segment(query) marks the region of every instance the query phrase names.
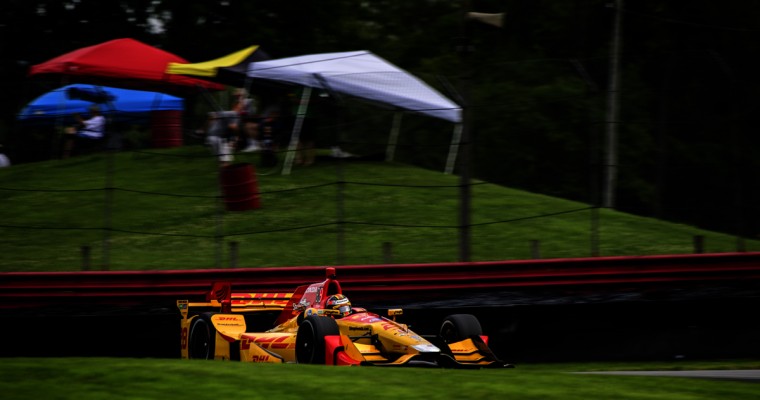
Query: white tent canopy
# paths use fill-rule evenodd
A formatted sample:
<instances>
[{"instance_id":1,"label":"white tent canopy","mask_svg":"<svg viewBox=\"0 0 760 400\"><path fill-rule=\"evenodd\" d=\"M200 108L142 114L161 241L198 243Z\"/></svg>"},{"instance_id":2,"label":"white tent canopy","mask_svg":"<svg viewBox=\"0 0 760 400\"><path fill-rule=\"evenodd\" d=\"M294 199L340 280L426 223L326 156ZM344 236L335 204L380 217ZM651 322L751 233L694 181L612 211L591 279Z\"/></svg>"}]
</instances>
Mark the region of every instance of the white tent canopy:
<instances>
[{"instance_id":1,"label":"white tent canopy","mask_svg":"<svg viewBox=\"0 0 760 400\"><path fill-rule=\"evenodd\" d=\"M394 108L426 115L456 123L445 168L445 173L452 173L457 155L462 131L462 108L416 77L368 51L348 52L314 54L280 59L252 62L249 66L247 74L250 78L297 84L305 87L298 113L283 171L284 174L289 174L292 162L293 154L299 139L300 131L312 88L320 89L382 104ZM400 113L394 119L386 158L392 160L397 135L400 128Z\"/></svg>"},{"instance_id":2,"label":"white tent canopy","mask_svg":"<svg viewBox=\"0 0 760 400\"><path fill-rule=\"evenodd\" d=\"M368 51L347 52L316 54L256 62L249 64L248 77L297 84L308 87L322 89L391 106L392 107L423 114L457 123L462 121L462 108L419 79Z\"/></svg>"}]
</instances>

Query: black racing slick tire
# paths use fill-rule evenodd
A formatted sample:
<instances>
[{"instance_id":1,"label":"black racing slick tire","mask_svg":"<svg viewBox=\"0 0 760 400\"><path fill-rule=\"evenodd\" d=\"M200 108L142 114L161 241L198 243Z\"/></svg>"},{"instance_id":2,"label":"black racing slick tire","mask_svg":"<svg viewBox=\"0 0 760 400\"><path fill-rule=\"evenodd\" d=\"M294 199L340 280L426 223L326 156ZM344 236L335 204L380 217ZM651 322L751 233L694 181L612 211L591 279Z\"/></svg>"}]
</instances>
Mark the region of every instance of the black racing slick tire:
<instances>
[{"instance_id":1,"label":"black racing slick tire","mask_svg":"<svg viewBox=\"0 0 760 400\"><path fill-rule=\"evenodd\" d=\"M188 341L188 357L191 359L202 359L213 360L215 356L215 351L216 331L210 318L213 314L200 314L193 322L190 329Z\"/></svg>"},{"instance_id":2,"label":"black racing slick tire","mask_svg":"<svg viewBox=\"0 0 760 400\"><path fill-rule=\"evenodd\" d=\"M482 335L482 328L477 318L470 314L454 314L446 317L443 322L440 329L439 336L447 343L452 343L467 339L473 336L478 336Z\"/></svg>"},{"instance_id":3,"label":"black racing slick tire","mask_svg":"<svg viewBox=\"0 0 760 400\"><path fill-rule=\"evenodd\" d=\"M337 324L334 319L328 317L312 316L307 316L299 326L296 338L296 358L298 363L307 364L325 364L325 336L339 335L339 329Z\"/></svg>"}]
</instances>

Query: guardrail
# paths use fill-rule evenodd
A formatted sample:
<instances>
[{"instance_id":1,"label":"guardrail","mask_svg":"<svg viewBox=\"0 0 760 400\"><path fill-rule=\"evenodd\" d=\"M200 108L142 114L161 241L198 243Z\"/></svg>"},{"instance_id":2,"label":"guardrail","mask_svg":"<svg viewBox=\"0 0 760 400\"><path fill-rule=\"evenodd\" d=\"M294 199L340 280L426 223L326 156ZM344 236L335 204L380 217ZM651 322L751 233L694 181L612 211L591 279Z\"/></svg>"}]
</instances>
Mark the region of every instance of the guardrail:
<instances>
[{"instance_id":1,"label":"guardrail","mask_svg":"<svg viewBox=\"0 0 760 400\"><path fill-rule=\"evenodd\" d=\"M343 290L355 297L382 298L410 293L414 296L425 296L453 291L528 290L534 288L545 290L559 290L582 287L612 289L620 287L692 283L718 285L733 283L756 285L760 282L760 252L620 257L610 257L454 263L363 265L337 266L336 271ZM147 301L203 298L214 281L230 281L234 291L291 291L300 285L324 280L325 267L306 267L150 271L22 272L0 273L0 308L34 307L78 303L99 303L108 304L143 303Z\"/></svg>"}]
</instances>

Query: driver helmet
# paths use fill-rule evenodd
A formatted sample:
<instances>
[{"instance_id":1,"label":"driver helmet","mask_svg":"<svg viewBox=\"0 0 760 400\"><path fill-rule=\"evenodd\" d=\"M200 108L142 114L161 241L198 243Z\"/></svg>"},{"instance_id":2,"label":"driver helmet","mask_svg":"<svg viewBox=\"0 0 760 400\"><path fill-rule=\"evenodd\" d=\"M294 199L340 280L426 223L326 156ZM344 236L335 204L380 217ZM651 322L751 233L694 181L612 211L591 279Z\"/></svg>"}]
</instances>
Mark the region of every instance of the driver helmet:
<instances>
[{"instance_id":1,"label":"driver helmet","mask_svg":"<svg viewBox=\"0 0 760 400\"><path fill-rule=\"evenodd\" d=\"M342 316L346 316L350 314L352 309L351 304L348 298L344 295L340 294L332 295L327 299L325 305L325 309L339 310Z\"/></svg>"}]
</instances>

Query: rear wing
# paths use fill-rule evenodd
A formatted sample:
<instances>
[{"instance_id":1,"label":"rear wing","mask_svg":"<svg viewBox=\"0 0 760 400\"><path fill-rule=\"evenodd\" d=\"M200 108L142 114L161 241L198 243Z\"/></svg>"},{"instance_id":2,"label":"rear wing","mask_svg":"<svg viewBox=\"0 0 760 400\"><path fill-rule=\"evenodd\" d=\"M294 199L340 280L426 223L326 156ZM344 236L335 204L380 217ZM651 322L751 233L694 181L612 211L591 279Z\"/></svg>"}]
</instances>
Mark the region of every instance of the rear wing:
<instances>
[{"instance_id":1,"label":"rear wing","mask_svg":"<svg viewBox=\"0 0 760 400\"><path fill-rule=\"evenodd\" d=\"M288 305L293 293L278 293L270 292L248 293L232 293L231 286L228 282L215 282L211 290L207 293L205 302L191 302L187 300L177 300L177 306L185 319L191 308L217 309L221 312L226 313L240 313L277 310L282 310Z\"/></svg>"},{"instance_id":2,"label":"rear wing","mask_svg":"<svg viewBox=\"0 0 760 400\"><path fill-rule=\"evenodd\" d=\"M277 310L281 312L275 323L280 324L297 315L308 307L323 308L324 303L329 295L343 293L339 283L335 278L335 268L330 267L325 269L326 281L300 286L292 293L271 292L249 293L233 293L230 282L214 282L211 289L206 295L206 302L190 302L186 300L178 300L177 305L182 315L183 319L187 319L190 308L216 308L222 313L239 313Z\"/></svg>"},{"instance_id":3,"label":"rear wing","mask_svg":"<svg viewBox=\"0 0 760 400\"><path fill-rule=\"evenodd\" d=\"M231 293L231 312L241 312L265 310L282 310L288 305L289 301L293 294L291 293Z\"/></svg>"}]
</instances>

